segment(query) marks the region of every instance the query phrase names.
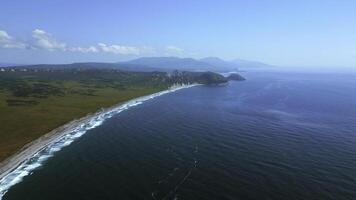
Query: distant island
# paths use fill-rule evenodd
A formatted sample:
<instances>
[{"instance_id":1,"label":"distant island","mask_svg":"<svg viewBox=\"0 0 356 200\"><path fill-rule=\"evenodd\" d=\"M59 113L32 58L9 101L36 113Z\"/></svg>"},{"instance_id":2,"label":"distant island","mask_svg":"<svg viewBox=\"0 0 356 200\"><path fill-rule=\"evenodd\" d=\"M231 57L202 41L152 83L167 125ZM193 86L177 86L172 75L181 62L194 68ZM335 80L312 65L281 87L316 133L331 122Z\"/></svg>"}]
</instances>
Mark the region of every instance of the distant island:
<instances>
[{"instance_id":1,"label":"distant island","mask_svg":"<svg viewBox=\"0 0 356 200\"><path fill-rule=\"evenodd\" d=\"M71 121L99 111L103 108L107 108L127 101L138 97L166 90L173 86L199 84L213 85L226 83L230 80L237 80L236 77L225 77L217 73L211 72L195 72L174 70L169 72L154 71L150 72L130 71L112 68L110 64L78 63L73 64L61 65L48 65L14 66L4 68L0 68L0 119L1 123L0 132L0 163L22 149L26 145L55 129L66 124ZM1 167L10 162L11 164L11 160L0 164L0 174L4 172Z\"/></svg>"}]
</instances>

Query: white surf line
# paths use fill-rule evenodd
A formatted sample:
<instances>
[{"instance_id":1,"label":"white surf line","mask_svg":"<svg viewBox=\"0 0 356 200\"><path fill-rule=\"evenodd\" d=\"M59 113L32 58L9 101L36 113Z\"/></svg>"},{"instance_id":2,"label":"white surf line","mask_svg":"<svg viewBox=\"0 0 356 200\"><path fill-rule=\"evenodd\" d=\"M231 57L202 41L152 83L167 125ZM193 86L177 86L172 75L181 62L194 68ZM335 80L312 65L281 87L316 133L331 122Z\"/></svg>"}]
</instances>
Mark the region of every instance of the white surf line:
<instances>
[{"instance_id":1,"label":"white surf line","mask_svg":"<svg viewBox=\"0 0 356 200\"><path fill-rule=\"evenodd\" d=\"M183 89L193 87L200 84L179 85L175 84L167 90L159 92L149 95L130 100L122 104L107 111L99 112L83 122L77 125L69 130L65 130L58 138L50 142L41 148L37 151L27 156L24 159L21 164L20 164L11 171L6 173L0 180L0 200L1 200L9 189L16 184L21 182L25 176L31 175L35 169L43 165L43 164L48 158L53 157L54 153L60 151L64 147L69 145L76 139L82 136L89 130L101 125L105 120L110 118L114 115L126 110L130 108L141 104L144 102L162 95L174 92Z\"/></svg>"}]
</instances>

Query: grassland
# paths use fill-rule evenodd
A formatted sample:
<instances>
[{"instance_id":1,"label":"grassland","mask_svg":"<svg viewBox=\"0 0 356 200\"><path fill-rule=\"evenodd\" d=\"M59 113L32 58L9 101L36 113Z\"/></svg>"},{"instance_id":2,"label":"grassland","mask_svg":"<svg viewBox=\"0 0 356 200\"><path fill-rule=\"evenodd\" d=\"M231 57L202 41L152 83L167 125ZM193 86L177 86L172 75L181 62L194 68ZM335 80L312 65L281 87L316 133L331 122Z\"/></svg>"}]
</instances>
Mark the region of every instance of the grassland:
<instances>
[{"instance_id":1,"label":"grassland","mask_svg":"<svg viewBox=\"0 0 356 200\"><path fill-rule=\"evenodd\" d=\"M74 119L85 116L89 113L93 113L100 109L141 96L160 91L166 89L171 84L164 73L129 73L112 70L88 70L82 71L70 70L51 72L46 71L14 72L0 72L0 161L1 161L13 154L26 144L48 132Z\"/></svg>"},{"instance_id":2,"label":"grassland","mask_svg":"<svg viewBox=\"0 0 356 200\"><path fill-rule=\"evenodd\" d=\"M79 66L75 68L44 67L34 68L17 68L0 71L0 162L12 155L19 150L25 145L56 128L68 122L107 107L138 97L165 90L170 86L176 83L191 83L214 84L223 83L227 81L223 76L210 72L180 72L176 71L169 74L162 72L129 72L112 69L103 69L83 68Z\"/></svg>"}]
</instances>

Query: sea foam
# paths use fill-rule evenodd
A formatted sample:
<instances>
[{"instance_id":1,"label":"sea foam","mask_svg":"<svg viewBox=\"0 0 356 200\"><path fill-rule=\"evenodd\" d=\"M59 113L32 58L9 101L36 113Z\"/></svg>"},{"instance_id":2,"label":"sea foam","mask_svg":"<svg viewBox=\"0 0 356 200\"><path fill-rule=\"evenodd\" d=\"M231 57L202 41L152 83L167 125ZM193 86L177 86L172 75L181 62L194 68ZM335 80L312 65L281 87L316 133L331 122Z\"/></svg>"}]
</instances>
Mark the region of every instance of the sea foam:
<instances>
[{"instance_id":1,"label":"sea foam","mask_svg":"<svg viewBox=\"0 0 356 200\"><path fill-rule=\"evenodd\" d=\"M141 104L146 101L165 94L177 91L178 90L191 87L198 85L199 84L187 84L189 85L182 84L175 84L167 90L141 97L131 100L112 109L104 112L99 113L81 124L78 124L78 126L67 131L60 137L54 141L48 144L43 148L39 151L32 155L31 158L27 159L14 170L9 173L0 180L0 200L1 200L9 189L14 185L22 181L24 177L32 174L34 170L42 166L44 162L64 147L69 145L75 140L83 135L89 130L101 125L105 120L110 118L114 115L126 110L130 108Z\"/></svg>"}]
</instances>

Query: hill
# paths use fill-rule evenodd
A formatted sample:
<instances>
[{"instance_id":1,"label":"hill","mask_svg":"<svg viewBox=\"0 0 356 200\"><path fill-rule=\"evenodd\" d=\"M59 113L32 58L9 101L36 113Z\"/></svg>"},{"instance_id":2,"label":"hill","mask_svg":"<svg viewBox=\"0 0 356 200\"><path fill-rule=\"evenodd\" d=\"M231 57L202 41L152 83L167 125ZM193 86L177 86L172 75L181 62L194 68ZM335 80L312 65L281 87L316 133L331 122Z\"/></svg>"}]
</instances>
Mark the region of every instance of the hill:
<instances>
[{"instance_id":1,"label":"hill","mask_svg":"<svg viewBox=\"0 0 356 200\"><path fill-rule=\"evenodd\" d=\"M214 69L215 67L214 66L207 63L196 60L192 58L167 57L143 57L141 58L140 58L121 63L122 64L132 64L145 66L153 68L157 68L164 71L180 70L193 71L209 71Z\"/></svg>"},{"instance_id":2,"label":"hill","mask_svg":"<svg viewBox=\"0 0 356 200\"><path fill-rule=\"evenodd\" d=\"M257 68L261 68L270 67L272 66L259 62L251 61L236 59L232 61L226 61L217 57L208 57L197 60L192 58L167 57L166 57L144 57L136 59L125 62L121 62L120 64L140 65L142 69L142 67L157 69L160 71L184 70L189 71L205 71L224 72L237 71L240 69Z\"/></svg>"},{"instance_id":3,"label":"hill","mask_svg":"<svg viewBox=\"0 0 356 200\"><path fill-rule=\"evenodd\" d=\"M241 69L262 68L272 67L271 66L260 62L249 61L238 59L231 61L226 61L222 59L215 57L209 57L200 59L172 57L144 57L122 62L113 63L95 62L89 62L66 64L50 64L28 65L24 66L22 65L16 66L21 68L44 69L52 70L65 69L113 69L125 71L138 72L155 72L153 71L171 72L175 70L184 71L202 71L225 72L237 71Z\"/></svg>"},{"instance_id":4,"label":"hill","mask_svg":"<svg viewBox=\"0 0 356 200\"><path fill-rule=\"evenodd\" d=\"M160 69L142 65L138 64L120 63L113 63L91 62L86 62L84 63L60 64L45 64L31 65L27 65L9 66L9 67L17 69L30 69L45 70L43 69L50 70L59 70L72 69L78 70L99 69L112 69L125 71L138 72L147 72L160 71Z\"/></svg>"}]
</instances>

